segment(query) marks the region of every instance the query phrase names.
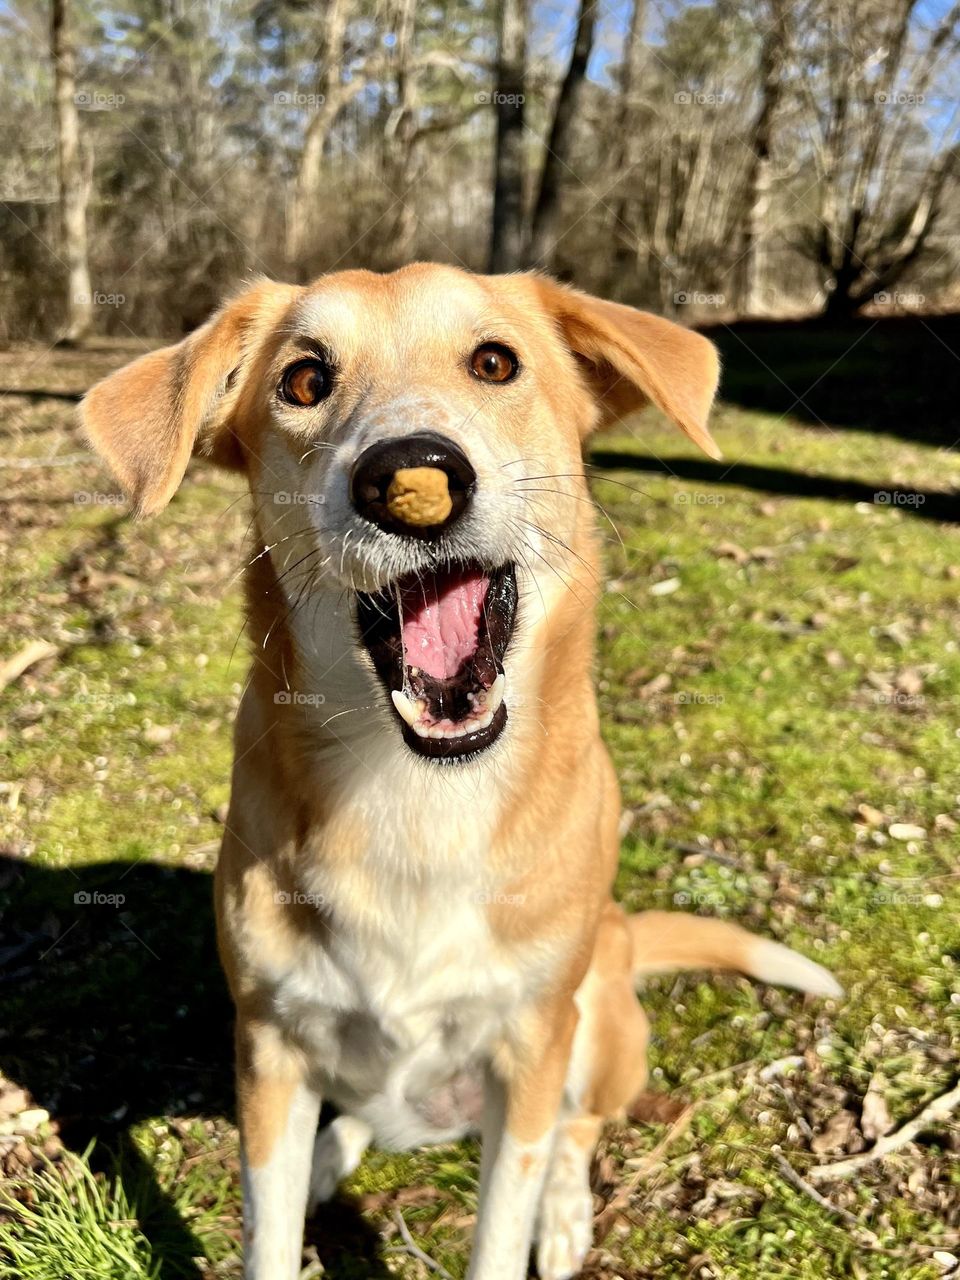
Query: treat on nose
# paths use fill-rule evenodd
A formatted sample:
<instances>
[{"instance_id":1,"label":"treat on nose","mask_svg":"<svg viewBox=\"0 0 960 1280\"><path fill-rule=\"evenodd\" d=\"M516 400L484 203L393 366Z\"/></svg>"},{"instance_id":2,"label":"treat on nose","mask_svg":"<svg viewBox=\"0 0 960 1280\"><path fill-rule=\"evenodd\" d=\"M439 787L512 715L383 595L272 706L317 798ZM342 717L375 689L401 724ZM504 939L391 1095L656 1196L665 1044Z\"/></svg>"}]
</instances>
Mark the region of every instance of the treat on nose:
<instances>
[{"instance_id":1,"label":"treat on nose","mask_svg":"<svg viewBox=\"0 0 960 1280\"><path fill-rule=\"evenodd\" d=\"M353 467L350 480L350 496L355 509L365 519L387 531L422 538L436 537L455 523L467 509L476 484L476 475L466 455L452 440L433 432L422 432L370 445L360 456Z\"/></svg>"}]
</instances>

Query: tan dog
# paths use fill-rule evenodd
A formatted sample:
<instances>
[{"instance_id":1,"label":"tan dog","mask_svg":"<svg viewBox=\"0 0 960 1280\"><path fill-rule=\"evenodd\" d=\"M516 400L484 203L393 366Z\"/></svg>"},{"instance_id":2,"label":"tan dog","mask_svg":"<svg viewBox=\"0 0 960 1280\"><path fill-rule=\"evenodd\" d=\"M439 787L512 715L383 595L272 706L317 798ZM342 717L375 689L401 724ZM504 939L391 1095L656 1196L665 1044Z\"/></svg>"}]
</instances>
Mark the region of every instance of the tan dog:
<instances>
[{"instance_id":1,"label":"tan dog","mask_svg":"<svg viewBox=\"0 0 960 1280\"><path fill-rule=\"evenodd\" d=\"M299 289L265 282L248 289L180 345L150 354L96 385L83 403L87 434L145 515L170 500L194 451L246 471L255 509L256 550L246 576L255 665L237 720L232 798L216 883L220 947L237 1010L238 1109L243 1151L246 1277L289 1280L299 1273L304 1212L356 1166L368 1142L403 1148L483 1130L480 1201L471 1280L520 1280L534 1239L542 1280L574 1276L591 1244L590 1158L604 1118L619 1116L645 1083L647 1023L633 991L638 974L674 967L729 968L824 995L840 991L829 973L795 953L724 923L650 912L629 919L609 896L618 856L618 787L599 729L591 676L598 551L581 450L591 432L651 401L712 456L718 456L705 424L717 381L717 356L708 341L661 319L583 295L535 275L479 277L446 267L416 265L386 276L348 271ZM341 1116L316 1137L321 1096L335 1102Z\"/></svg>"}]
</instances>

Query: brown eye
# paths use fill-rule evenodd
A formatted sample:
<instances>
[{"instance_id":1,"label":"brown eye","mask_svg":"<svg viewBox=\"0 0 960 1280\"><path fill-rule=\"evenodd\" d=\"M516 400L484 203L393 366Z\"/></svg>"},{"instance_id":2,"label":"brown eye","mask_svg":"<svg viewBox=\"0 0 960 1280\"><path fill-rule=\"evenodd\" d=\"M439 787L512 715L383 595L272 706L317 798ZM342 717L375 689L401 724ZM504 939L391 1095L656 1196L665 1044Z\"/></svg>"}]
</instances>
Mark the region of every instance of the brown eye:
<instances>
[{"instance_id":1,"label":"brown eye","mask_svg":"<svg viewBox=\"0 0 960 1280\"><path fill-rule=\"evenodd\" d=\"M313 358L300 360L286 369L281 379L278 390L281 397L290 404L300 407L313 407L327 397L332 390L333 382L331 371L328 365L320 359Z\"/></svg>"},{"instance_id":2,"label":"brown eye","mask_svg":"<svg viewBox=\"0 0 960 1280\"><path fill-rule=\"evenodd\" d=\"M503 344L491 342L483 344L476 349L470 359L470 366L472 374L483 382L504 383L511 380L519 370L519 361L515 353Z\"/></svg>"}]
</instances>

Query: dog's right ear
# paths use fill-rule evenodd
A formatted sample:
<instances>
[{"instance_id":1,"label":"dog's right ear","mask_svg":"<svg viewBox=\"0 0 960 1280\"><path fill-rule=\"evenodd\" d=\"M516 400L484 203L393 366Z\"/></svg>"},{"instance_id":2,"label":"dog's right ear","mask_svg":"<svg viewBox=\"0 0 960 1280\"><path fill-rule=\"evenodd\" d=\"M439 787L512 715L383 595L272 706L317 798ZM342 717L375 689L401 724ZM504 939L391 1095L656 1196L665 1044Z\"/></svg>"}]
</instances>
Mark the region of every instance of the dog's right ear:
<instances>
[{"instance_id":1,"label":"dog's right ear","mask_svg":"<svg viewBox=\"0 0 960 1280\"><path fill-rule=\"evenodd\" d=\"M285 310L299 289L263 280L232 300L198 329L177 345L153 351L100 381L85 395L79 410L85 435L119 481L141 517L162 510L179 487L192 452L198 452L225 466L241 466L242 453L230 425L230 412L236 402L241 367L253 344L252 337Z\"/></svg>"}]
</instances>

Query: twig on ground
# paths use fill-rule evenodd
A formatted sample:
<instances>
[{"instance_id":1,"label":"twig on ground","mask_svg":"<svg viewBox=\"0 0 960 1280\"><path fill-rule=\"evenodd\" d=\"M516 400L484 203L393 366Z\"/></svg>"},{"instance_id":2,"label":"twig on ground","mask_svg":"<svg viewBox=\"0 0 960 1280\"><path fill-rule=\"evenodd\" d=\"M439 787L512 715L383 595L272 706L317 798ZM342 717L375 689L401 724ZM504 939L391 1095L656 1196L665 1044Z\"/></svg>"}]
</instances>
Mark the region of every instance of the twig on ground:
<instances>
[{"instance_id":1,"label":"twig on ground","mask_svg":"<svg viewBox=\"0 0 960 1280\"><path fill-rule=\"evenodd\" d=\"M597 1243L601 1242L619 1215L629 1208L630 1198L640 1182L655 1169L670 1146L688 1129L698 1104L692 1103L686 1106L670 1127L664 1136L648 1154L635 1160L627 1161L627 1165L632 1171L630 1177L595 1219L595 1231Z\"/></svg>"},{"instance_id":2,"label":"twig on ground","mask_svg":"<svg viewBox=\"0 0 960 1280\"><path fill-rule=\"evenodd\" d=\"M43 660L57 655L59 651L57 646L47 641L35 640L30 642L10 658L0 664L0 691L15 681L32 666Z\"/></svg>"},{"instance_id":3,"label":"twig on ground","mask_svg":"<svg viewBox=\"0 0 960 1280\"><path fill-rule=\"evenodd\" d=\"M715 850L710 846L687 841L665 840L665 845L669 848L688 855L701 855L735 869L739 869L741 864L735 856Z\"/></svg>"},{"instance_id":4,"label":"twig on ground","mask_svg":"<svg viewBox=\"0 0 960 1280\"><path fill-rule=\"evenodd\" d=\"M809 1170L809 1177L815 1181L828 1180L849 1177L873 1161L881 1159L909 1143L929 1126L945 1120L960 1104L960 1082L954 1088L933 1099L917 1115L889 1134L882 1136L866 1151L843 1160L826 1165L816 1166Z\"/></svg>"},{"instance_id":5,"label":"twig on ground","mask_svg":"<svg viewBox=\"0 0 960 1280\"><path fill-rule=\"evenodd\" d=\"M419 1247L413 1239L401 1212L399 1208L394 1212L394 1221L399 1231L404 1244L403 1249L409 1254L445 1280L452 1280L451 1276L442 1265L432 1258Z\"/></svg>"},{"instance_id":6,"label":"twig on ground","mask_svg":"<svg viewBox=\"0 0 960 1280\"><path fill-rule=\"evenodd\" d=\"M878 1245L879 1241L875 1234L867 1228L863 1227L859 1218L848 1210L836 1205L814 1188L799 1174L782 1154L774 1151L774 1157L785 1179L795 1188L807 1196L823 1209L845 1222L854 1229L855 1233L872 1247Z\"/></svg>"}]
</instances>

